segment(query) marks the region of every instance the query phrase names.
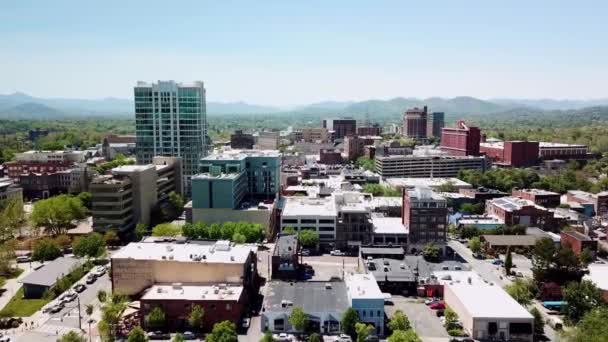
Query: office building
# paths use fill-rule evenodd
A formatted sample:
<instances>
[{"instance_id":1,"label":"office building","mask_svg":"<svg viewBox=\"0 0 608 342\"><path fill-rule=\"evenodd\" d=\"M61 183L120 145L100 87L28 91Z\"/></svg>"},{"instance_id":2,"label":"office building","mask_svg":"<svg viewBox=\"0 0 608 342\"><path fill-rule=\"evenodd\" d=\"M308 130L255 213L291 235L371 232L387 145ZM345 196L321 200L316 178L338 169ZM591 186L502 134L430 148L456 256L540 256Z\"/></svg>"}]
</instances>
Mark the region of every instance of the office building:
<instances>
[{"instance_id":1,"label":"office building","mask_svg":"<svg viewBox=\"0 0 608 342\"><path fill-rule=\"evenodd\" d=\"M331 135L327 128L305 128L300 131L301 135L301 141L314 143L317 142L326 142L331 141Z\"/></svg>"},{"instance_id":2,"label":"office building","mask_svg":"<svg viewBox=\"0 0 608 342\"><path fill-rule=\"evenodd\" d=\"M336 240L336 232L337 210L335 200L331 197L320 198L288 197L284 198L284 205L281 215L281 231L283 231L288 227L293 228L296 232L306 229L311 229L318 233L321 245L328 245Z\"/></svg>"},{"instance_id":3,"label":"office building","mask_svg":"<svg viewBox=\"0 0 608 342\"><path fill-rule=\"evenodd\" d=\"M555 192L539 189L512 189L512 196L517 197L534 202L537 205L547 208L554 208L560 205L561 194Z\"/></svg>"},{"instance_id":4,"label":"office building","mask_svg":"<svg viewBox=\"0 0 608 342\"><path fill-rule=\"evenodd\" d=\"M482 142L480 145L480 152L485 154L495 165L507 167L527 167L537 165L539 158L539 142L519 141L498 141L496 142Z\"/></svg>"},{"instance_id":5,"label":"office building","mask_svg":"<svg viewBox=\"0 0 608 342\"><path fill-rule=\"evenodd\" d=\"M335 149L320 149L319 154L319 164L332 165L341 165L342 163L342 155L340 151Z\"/></svg>"},{"instance_id":6,"label":"office building","mask_svg":"<svg viewBox=\"0 0 608 342\"><path fill-rule=\"evenodd\" d=\"M375 161L375 171L384 178L401 177L426 178L443 177L457 177L460 170L467 169L485 171L489 166L485 157L481 156L466 156L462 157L450 156L441 156L425 155L421 156L413 155L394 155L390 156L376 156Z\"/></svg>"},{"instance_id":7,"label":"office building","mask_svg":"<svg viewBox=\"0 0 608 342\"><path fill-rule=\"evenodd\" d=\"M535 204L534 202L516 197L501 197L486 201L486 214L497 218L503 222L506 226L521 225L537 227L543 229L556 230L560 227L555 227L553 213L545 208Z\"/></svg>"},{"instance_id":8,"label":"office building","mask_svg":"<svg viewBox=\"0 0 608 342\"><path fill-rule=\"evenodd\" d=\"M329 131L333 131L333 138L339 140L343 139L349 135L355 135L357 129L356 120L351 118L341 118L339 119L329 119L323 120L323 128L325 128Z\"/></svg>"},{"instance_id":9,"label":"office building","mask_svg":"<svg viewBox=\"0 0 608 342\"><path fill-rule=\"evenodd\" d=\"M429 119L427 125L427 137L434 137L441 138L442 134L442 130L445 125L444 119L446 114L442 112L433 112L429 115Z\"/></svg>"},{"instance_id":10,"label":"office building","mask_svg":"<svg viewBox=\"0 0 608 342\"><path fill-rule=\"evenodd\" d=\"M382 128L378 125L375 125L371 126L357 127L357 135L362 136L380 136L382 132Z\"/></svg>"},{"instance_id":11,"label":"office building","mask_svg":"<svg viewBox=\"0 0 608 342\"><path fill-rule=\"evenodd\" d=\"M259 132L256 143L254 148L258 150L278 150L279 146L279 141L280 137L279 132Z\"/></svg>"},{"instance_id":12,"label":"office building","mask_svg":"<svg viewBox=\"0 0 608 342\"><path fill-rule=\"evenodd\" d=\"M179 192L181 188L181 159L176 157L155 157L153 160L154 164L142 165L124 165L111 170L111 175L104 175L96 177L91 183L89 188L92 196L91 200L92 204L91 212L93 220L93 229L98 232L104 232L113 228L122 234L131 232L137 223L149 225L152 212L161 203L167 199L170 192Z\"/></svg>"},{"instance_id":13,"label":"office building","mask_svg":"<svg viewBox=\"0 0 608 342\"><path fill-rule=\"evenodd\" d=\"M378 213L371 214L371 223L373 227L373 244L378 245L406 245L408 232L400 217L388 217Z\"/></svg>"},{"instance_id":14,"label":"office building","mask_svg":"<svg viewBox=\"0 0 608 342\"><path fill-rule=\"evenodd\" d=\"M230 147L233 149L253 149L255 142L255 137L251 134L246 134L241 130L236 130L232 135L231 133L230 142Z\"/></svg>"},{"instance_id":15,"label":"office building","mask_svg":"<svg viewBox=\"0 0 608 342\"><path fill-rule=\"evenodd\" d=\"M344 138L344 151L346 158L350 161L354 161L358 158L364 154L365 141L358 136L354 135L351 135Z\"/></svg>"},{"instance_id":16,"label":"office building","mask_svg":"<svg viewBox=\"0 0 608 342\"><path fill-rule=\"evenodd\" d=\"M427 108L425 105L423 109L419 108L408 109L405 113L403 119L403 135L408 138L416 140L425 140L427 137Z\"/></svg>"},{"instance_id":17,"label":"office building","mask_svg":"<svg viewBox=\"0 0 608 342\"><path fill-rule=\"evenodd\" d=\"M480 129L477 127L468 126L463 120L456 121L456 127L446 127L441 130L441 149L450 155L455 156L478 156L480 153L480 144L481 136Z\"/></svg>"},{"instance_id":18,"label":"office building","mask_svg":"<svg viewBox=\"0 0 608 342\"><path fill-rule=\"evenodd\" d=\"M551 159L578 160L585 160L591 157L588 151L588 147L586 145L578 144L554 143L550 142L539 142L539 158L544 160Z\"/></svg>"},{"instance_id":19,"label":"office building","mask_svg":"<svg viewBox=\"0 0 608 342\"><path fill-rule=\"evenodd\" d=\"M183 194L188 198L191 193L191 177L197 173L199 160L208 154L208 145L206 107L206 92L203 82L196 82L192 84L184 84L171 81L160 81L156 83L147 83L139 81L134 89L135 105L137 163L143 165L152 163L153 157L158 156L181 157L182 165Z\"/></svg>"},{"instance_id":20,"label":"office building","mask_svg":"<svg viewBox=\"0 0 608 342\"><path fill-rule=\"evenodd\" d=\"M0 178L0 208L2 208L7 201L16 200L22 203L23 199L23 192L21 187L14 183L11 179L7 178Z\"/></svg>"},{"instance_id":21,"label":"office building","mask_svg":"<svg viewBox=\"0 0 608 342\"><path fill-rule=\"evenodd\" d=\"M409 244L416 246L418 250L428 242L432 242L439 245L444 244L447 238L447 232L448 228L447 219L448 212L447 205L447 200L442 196L436 193L429 188L422 187L418 187L412 190L403 190L402 222L408 231L409 235Z\"/></svg>"}]
</instances>

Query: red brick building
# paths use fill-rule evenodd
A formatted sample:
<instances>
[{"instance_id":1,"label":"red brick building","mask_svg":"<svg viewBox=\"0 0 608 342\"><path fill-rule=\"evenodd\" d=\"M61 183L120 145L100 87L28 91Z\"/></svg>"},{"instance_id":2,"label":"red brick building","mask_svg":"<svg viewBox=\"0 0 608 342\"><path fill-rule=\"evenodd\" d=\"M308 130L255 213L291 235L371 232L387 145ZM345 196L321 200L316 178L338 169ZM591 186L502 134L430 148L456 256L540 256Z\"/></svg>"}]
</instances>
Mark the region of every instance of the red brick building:
<instances>
[{"instance_id":1,"label":"red brick building","mask_svg":"<svg viewBox=\"0 0 608 342\"><path fill-rule=\"evenodd\" d=\"M505 142L485 142L480 144L480 152L484 154L492 160L493 164L508 167L524 167L536 165L539 160L539 142L517 141L507 141Z\"/></svg>"},{"instance_id":2,"label":"red brick building","mask_svg":"<svg viewBox=\"0 0 608 342\"><path fill-rule=\"evenodd\" d=\"M584 249L588 249L594 256L597 250L597 241L592 240L589 236L583 234L576 231L562 231L560 235L561 237L561 243L562 247L569 248L578 256Z\"/></svg>"},{"instance_id":3,"label":"red brick building","mask_svg":"<svg viewBox=\"0 0 608 342\"><path fill-rule=\"evenodd\" d=\"M434 192L428 188L416 188L413 190L403 190L402 223L408 230L408 234L409 244L419 245L423 245L428 242L445 243L447 236L447 217L448 213L447 204L447 200L442 196Z\"/></svg>"},{"instance_id":4,"label":"red brick building","mask_svg":"<svg viewBox=\"0 0 608 342\"><path fill-rule=\"evenodd\" d=\"M538 205L548 208L552 208L559 207L561 194L549 191L537 189L514 189L512 192L512 196L517 197L531 201Z\"/></svg>"},{"instance_id":5,"label":"red brick building","mask_svg":"<svg viewBox=\"0 0 608 342\"><path fill-rule=\"evenodd\" d=\"M405 113L403 119L403 135L416 140L421 139L427 139L427 106L424 106L422 109L418 108L408 109Z\"/></svg>"},{"instance_id":6,"label":"red brick building","mask_svg":"<svg viewBox=\"0 0 608 342\"><path fill-rule=\"evenodd\" d=\"M567 202L577 203L581 205L591 204L593 207L594 215L603 216L608 214L608 192L605 191L595 194L590 193L578 190L571 190L567 192Z\"/></svg>"},{"instance_id":7,"label":"red brick building","mask_svg":"<svg viewBox=\"0 0 608 342\"><path fill-rule=\"evenodd\" d=\"M521 225L537 227L546 230L557 230L558 227L555 224L553 213L546 209L537 205L533 202L515 197L502 197L486 201L486 214L496 217L508 226Z\"/></svg>"},{"instance_id":8,"label":"red brick building","mask_svg":"<svg viewBox=\"0 0 608 342\"><path fill-rule=\"evenodd\" d=\"M330 131L334 131L334 136L333 134L334 139L342 139L349 135L353 135L357 133L356 124L356 120L349 118L344 118L340 119L329 119L323 120L323 127Z\"/></svg>"},{"instance_id":9,"label":"red brick building","mask_svg":"<svg viewBox=\"0 0 608 342\"><path fill-rule=\"evenodd\" d=\"M361 136L379 136L381 133L381 127L377 126L370 126L368 127L358 127L357 130L357 134Z\"/></svg>"},{"instance_id":10,"label":"red brick building","mask_svg":"<svg viewBox=\"0 0 608 342\"><path fill-rule=\"evenodd\" d=\"M339 150L329 149L321 149L319 153L319 164L334 165L341 164L342 162L342 156L340 151Z\"/></svg>"},{"instance_id":11,"label":"red brick building","mask_svg":"<svg viewBox=\"0 0 608 342\"><path fill-rule=\"evenodd\" d=\"M42 174L47 173L54 173L60 171L64 171L69 169L72 167L72 163L68 162L49 162L27 161L12 161L4 164L8 177L13 179L18 180L21 175L25 174L34 173L38 173Z\"/></svg>"},{"instance_id":12,"label":"red brick building","mask_svg":"<svg viewBox=\"0 0 608 342\"><path fill-rule=\"evenodd\" d=\"M464 121L461 120L457 122L456 127L448 127L442 129L441 140L441 149L450 155L457 156L469 156L467 155L478 156L480 153L480 146L481 134L479 128L467 126Z\"/></svg>"}]
</instances>

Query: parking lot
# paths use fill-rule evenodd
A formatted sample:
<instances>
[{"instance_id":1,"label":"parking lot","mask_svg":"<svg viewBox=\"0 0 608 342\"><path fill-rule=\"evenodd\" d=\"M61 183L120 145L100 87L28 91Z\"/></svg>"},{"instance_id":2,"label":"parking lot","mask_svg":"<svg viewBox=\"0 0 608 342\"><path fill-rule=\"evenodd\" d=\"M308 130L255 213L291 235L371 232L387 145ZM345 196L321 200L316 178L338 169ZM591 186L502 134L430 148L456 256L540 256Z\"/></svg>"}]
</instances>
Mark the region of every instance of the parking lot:
<instances>
[{"instance_id":1,"label":"parking lot","mask_svg":"<svg viewBox=\"0 0 608 342\"><path fill-rule=\"evenodd\" d=\"M345 273L356 272L359 266L358 261L358 257L338 256L324 255L322 256L313 256L303 257L303 262L313 267L315 273L311 280L316 281L327 281L333 278L338 278L342 279Z\"/></svg>"},{"instance_id":2,"label":"parking lot","mask_svg":"<svg viewBox=\"0 0 608 342\"><path fill-rule=\"evenodd\" d=\"M400 296L393 296L393 301L394 305L389 306L385 306L385 311L388 317L392 317L395 311L400 310L408 317L413 328L423 341L440 341L444 340L447 341L448 335L445 329L441 323L440 318L436 316L436 311L431 309L418 299L414 299Z\"/></svg>"}]
</instances>

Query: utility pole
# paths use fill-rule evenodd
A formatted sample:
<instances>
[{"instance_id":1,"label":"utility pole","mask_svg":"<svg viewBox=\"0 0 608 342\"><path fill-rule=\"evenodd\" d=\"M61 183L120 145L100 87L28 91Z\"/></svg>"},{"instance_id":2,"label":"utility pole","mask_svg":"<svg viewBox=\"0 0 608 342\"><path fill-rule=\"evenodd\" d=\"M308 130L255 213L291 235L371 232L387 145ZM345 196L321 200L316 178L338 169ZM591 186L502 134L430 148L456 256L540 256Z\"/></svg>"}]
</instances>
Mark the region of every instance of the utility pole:
<instances>
[{"instance_id":1,"label":"utility pole","mask_svg":"<svg viewBox=\"0 0 608 342\"><path fill-rule=\"evenodd\" d=\"M82 330L81 319L82 318L81 313L81 308L79 295L77 295L78 314L78 318L79 330Z\"/></svg>"}]
</instances>

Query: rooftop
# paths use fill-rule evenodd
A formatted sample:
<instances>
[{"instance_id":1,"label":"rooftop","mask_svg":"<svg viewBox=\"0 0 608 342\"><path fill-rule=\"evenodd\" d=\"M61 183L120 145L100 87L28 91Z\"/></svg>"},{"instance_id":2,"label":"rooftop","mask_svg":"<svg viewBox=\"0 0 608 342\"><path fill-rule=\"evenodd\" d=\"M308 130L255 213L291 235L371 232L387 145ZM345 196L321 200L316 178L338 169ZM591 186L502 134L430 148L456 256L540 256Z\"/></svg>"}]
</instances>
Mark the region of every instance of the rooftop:
<instances>
[{"instance_id":1,"label":"rooftop","mask_svg":"<svg viewBox=\"0 0 608 342\"><path fill-rule=\"evenodd\" d=\"M469 314L475 318L498 318L533 319L532 315L501 288L499 286L486 284L483 280L472 278L470 284L466 281L456 281L448 283L445 285L458 299L460 303Z\"/></svg>"},{"instance_id":2,"label":"rooftop","mask_svg":"<svg viewBox=\"0 0 608 342\"><path fill-rule=\"evenodd\" d=\"M378 285L376 280L372 274L351 274L345 278L348 293L348 297L352 300L353 299L383 299L384 297Z\"/></svg>"},{"instance_id":3,"label":"rooftop","mask_svg":"<svg viewBox=\"0 0 608 342\"><path fill-rule=\"evenodd\" d=\"M307 216L328 216L335 217L337 213L334 197L318 198L288 197L285 197L285 205L282 213L282 217Z\"/></svg>"},{"instance_id":4,"label":"rooftop","mask_svg":"<svg viewBox=\"0 0 608 342\"><path fill-rule=\"evenodd\" d=\"M82 263L79 259L71 257L61 257L50 262L41 268L25 277L19 281L20 283L44 286L50 287L54 285L58 279L69 274L71 270L80 265Z\"/></svg>"},{"instance_id":5,"label":"rooftop","mask_svg":"<svg viewBox=\"0 0 608 342\"><path fill-rule=\"evenodd\" d=\"M228 301L239 301L243 291L243 286L236 284L199 285L193 285L171 284L161 285L157 284L152 286L145 292L141 298L143 300L174 300L195 301L206 300L211 301L215 300Z\"/></svg>"},{"instance_id":6,"label":"rooftop","mask_svg":"<svg viewBox=\"0 0 608 342\"><path fill-rule=\"evenodd\" d=\"M553 147L558 148L562 147L581 148L587 148L587 146L582 144L571 144L565 143L545 142L539 142L539 147L542 148L551 148Z\"/></svg>"},{"instance_id":7,"label":"rooftop","mask_svg":"<svg viewBox=\"0 0 608 342\"><path fill-rule=\"evenodd\" d=\"M445 200L445 198L431 189L427 187L416 187L416 188L408 190L408 195L411 199L420 200L446 201Z\"/></svg>"},{"instance_id":8,"label":"rooftop","mask_svg":"<svg viewBox=\"0 0 608 342\"><path fill-rule=\"evenodd\" d=\"M507 197L502 197L489 200L488 202L506 211L510 212L521 209L527 206L534 206L540 209L544 209L544 208L535 204L534 202L516 197L509 196Z\"/></svg>"},{"instance_id":9,"label":"rooftop","mask_svg":"<svg viewBox=\"0 0 608 342\"><path fill-rule=\"evenodd\" d=\"M541 239L543 236L535 235L482 235L483 239L493 246L534 246L537 240Z\"/></svg>"},{"instance_id":10,"label":"rooftop","mask_svg":"<svg viewBox=\"0 0 608 342\"><path fill-rule=\"evenodd\" d=\"M441 185L451 184L457 188L471 188L472 185L457 178L389 178L385 180L388 185L398 188L413 188L417 186L424 186L433 188L443 186Z\"/></svg>"},{"instance_id":11,"label":"rooftop","mask_svg":"<svg viewBox=\"0 0 608 342\"><path fill-rule=\"evenodd\" d=\"M542 195L546 196L548 195L557 196L560 194L558 193L541 189L514 189L514 191L518 191L526 193L528 193L536 195Z\"/></svg>"},{"instance_id":12,"label":"rooftop","mask_svg":"<svg viewBox=\"0 0 608 342\"><path fill-rule=\"evenodd\" d=\"M112 169L112 173L116 173L120 174L127 173L139 172L151 169L155 169L155 166L151 164L147 164L149 165L124 165L116 167Z\"/></svg>"},{"instance_id":13,"label":"rooftop","mask_svg":"<svg viewBox=\"0 0 608 342\"><path fill-rule=\"evenodd\" d=\"M371 219L374 230L374 234L407 234L407 229L402 223L402 219L399 217L386 217L382 215L372 215Z\"/></svg>"},{"instance_id":14,"label":"rooftop","mask_svg":"<svg viewBox=\"0 0 608 342\"><path fill-rule=\"evenodd\" d=\"M231 263L242 264L246 262L250 253L256 251L255 247L244 245L236 245L227 241L219 241L209 245L203 245L188 243L183 244L169 243L147 243L143 242L131 243L121 249L112 255L112 259L158 260L162 260L182 262L226 263Z\"/></svg>"},{"instance_id":15,"label":"rooftop","mask_svg":"<svg viewBox=\"0 0 608 342\"><path fill-rule=\"evenodd\" d=\"M282 257L286 257L290 258L297 253L298 243L297 235L293 234L291 235L283 234L279 234L275 246L274 250L273 255L278 255Z\"/></svg>"},{"instance_id":16,"label":"rooftop","mask_svg":"<svg viewBox=\"0 0 608 342\"><path fill-rule=\"evenodd\" d=\"M365 261L366 270L372 274L379 281L412 282L416 280L415 274L404 260L400 260L385 258L377 258L370 261Z\"/></svg>"},{"instance_id":17,"label":"rooftop","mask_svg":"<svg viewBox=\"0 0 608 342\"><path fill-rule=\"evenodd\" d=\"M369 204L371 208L386 207L402 207L402 198L400 197L385 197L377 196L379 197L374 196L373 198L369 200Z\"/></svg>"},{"instance_id":18,"label":"rooftop","mask_svg":"<svg viewBox=\"0 0 608 342\"><path fill-rule=\"evenodd\" d=\"M399 255L403 256L405 253L404 249L400 246L396 247L391 247L369 246L361 246L360 249L361 254L366 255L372 254L379 255Z\"/></svg>"},{"instance_id":19,"label":"rooftop","mask_svg":"<svg viewBox=\"0 0 608 342\"><path fill-rule=\"evenodd\" d=\"M220 150L214 150L213 153L201 159L201 161L226 160L242 160L246 158L253 157L274 157L278 158L280 155L277 150L251 150L229 149L222 149Z\"/></svg>"},{"instance_id":20,"label":"rooftop","mask_svg":"<svg viewBox=\"0 0 608 342\"><path fill-rule=\"evenodd\" d=\"M340 314L350 306L347 296L347 289L344 282L318 282L314 281L300 282L293 282L273 281L268 283L267 292L265 299L264 308L266 312L291 312L293 307L301 307L305 313L326 312L339 312ZM292 305L283 305L288 303ZM339 320L341 317L335 317Z\"/></svg>"},{"instance_id":21,"label":"rooftop","mask_svg":"<svg viewBox=\"0 0 608 342\"><path fill-rule=\"evenodd\" d=\"M581 233L577 231L571 230L573 231L562 231L561 234L563 235L567 235L579 241L592 241L592 239L587 235Z\"/></svg>"},{"instance_id":22,"label":"rooftop","mask_svg":"<svg viewBox=\"0 0 608 342\"><path fill-rule=\"evenodd\" d=\"M589 274L584 276L584 279L587 279L593 282L599 289L604 290L608 290L608 264L591 264L588 266Z\"/></svg>"}]
</instances>

